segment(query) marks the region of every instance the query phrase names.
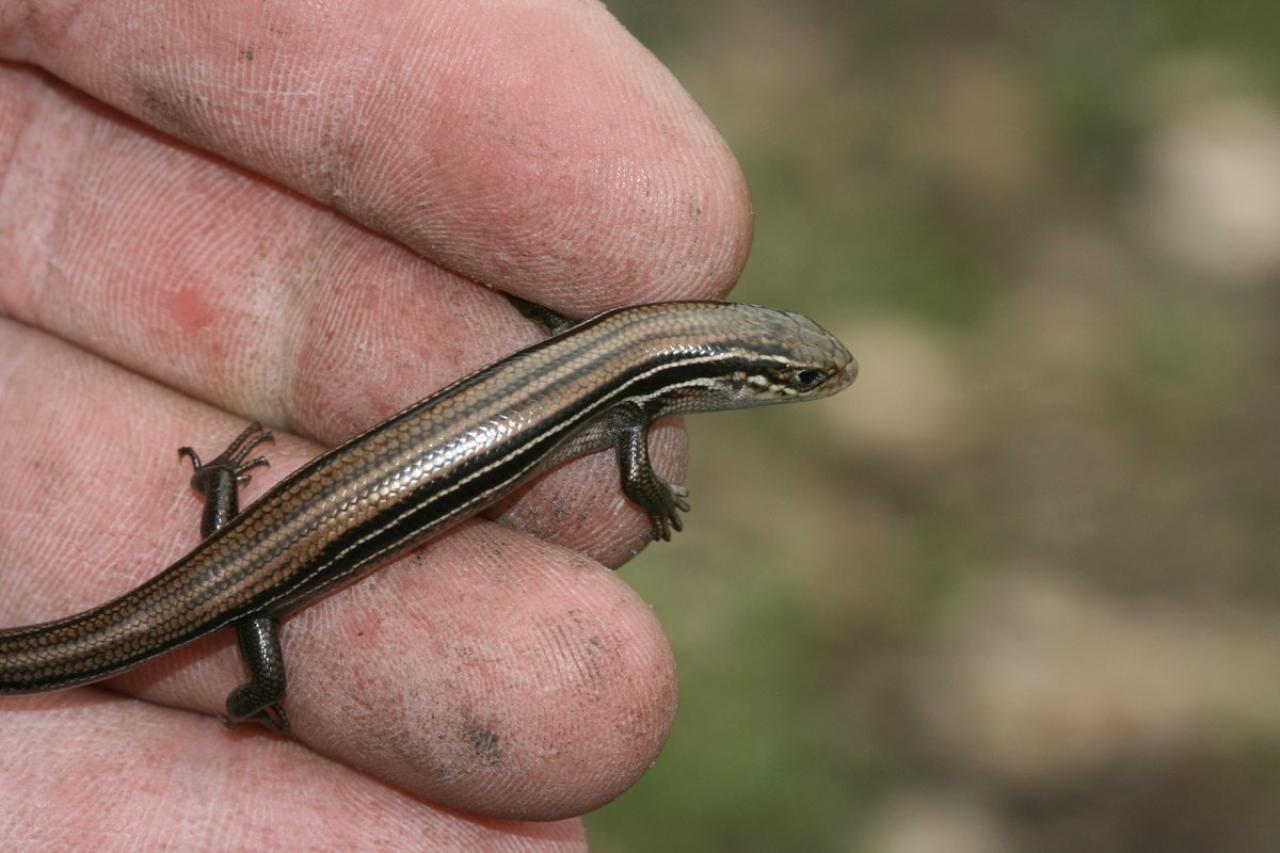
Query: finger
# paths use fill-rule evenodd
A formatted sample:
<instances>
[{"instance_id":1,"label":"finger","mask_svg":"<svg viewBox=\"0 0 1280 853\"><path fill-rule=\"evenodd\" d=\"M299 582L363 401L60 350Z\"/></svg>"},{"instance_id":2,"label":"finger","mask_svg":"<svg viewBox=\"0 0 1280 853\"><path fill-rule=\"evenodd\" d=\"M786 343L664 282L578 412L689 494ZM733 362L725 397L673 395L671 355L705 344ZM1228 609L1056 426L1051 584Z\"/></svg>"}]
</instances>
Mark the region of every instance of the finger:
<instances>
[{"instance_id":1,"label":"finger","mask_svg":"<svg viewBox=\"0 0 1280 853\"><path fill-rule=\"evenodd\" d=\"M9 274L0 278L0 310L210 403L335 444L479 366L537 339L540 333L498 297L311 203L139 129L121 116L87 109L83 98L30 69L0 70L0 135L24 140L10 151L7 179L0 186L0 258ZM604 457L574 468L596 491L543 487L526 503L559 507L556 513L533 512L524 529L616 564L648 540L644 516L622 500L613 461Z\"/></svg>"},{"instance_id":2,"label":"finger","mask_svg":"<svg viewBox=\"0 0 1280 853\"><path fill-rule=\"evenodd\" d=\"M323 752L423 797L481 813L544 819L582 813L621 793L650 765L664 739L674 712L675 682L670 650L649 608L617 577L589 560L484 522L477 522L380 571L356 587L320 602L285 624L283 634L290 684L287 704L296 736ZM8 626L64 616L110 600L156 573L195 544L199 507L185 484L190 473L172 449L185 443L213 452L238 432L241 424L15 324L0 322L0 481L12 486L0 493L1 621ZM155 701L216 714L243 673L230 636L216 636L126 674L116 685ZM270 451L272 467L255 471L248 500L314 453L313 447L281 435Z\"/></svg>"},{"instance_id":3,"label":"finger","mask_svg":"<svg viewBox=\"0 0 1280 853\"><path fill-rule=\"evenodd\" d=\"M5 312L212 404L278 423L290 423L329 441L369 425L355 406L336 406L316 392L329 385L368 394L402 387L409 378L430 389L507 352L513 343L535 340L537 334L497 297L312 203L155 134L121 115L95 108L83 96L29 69L0 69L3 136L12 139L0 199L0 256L11 263L0 283L0 304ZM411 388L373 401L374 407L399 406L421 395ZM348 409L345 421L332 413Z\"/></svg>"},{"instance_id":4,"label":"finger","mask_svg":"<svg viewBox=\"0 0 1280 853\"><path fill-rule=\"evenodd\" d=\"M217 14L174 0L149 7L145 16L120 0L89 5L52 2L0 12L0 56L35 63L90 94L174 136L279 181L467 277L584 315L619 302L722 293L738 274L749 242L750 210L741 174L719 135L669 73L598 4L549 0L463 4L440 0L399 0L376 7L338 4L318 13L313 4L221 4Z\"/></svg>"},{"instance_id":5,"label":"finger","mask_svg":"<svg viewBox=\"0 0 1280 853\"><path fill-rule=\"evenodd\" d=\"M288 739L230 736L203 719L90 690L78 690L56 697L6 697L0 716L0 800L5 804L0 824L9 849L113 849L126 837L134 849L278 849L285 838L290 849L582 850L585 846L578 822L528 824L478 819L446 811L317 755Z\"/></svg>"}]
</instances>

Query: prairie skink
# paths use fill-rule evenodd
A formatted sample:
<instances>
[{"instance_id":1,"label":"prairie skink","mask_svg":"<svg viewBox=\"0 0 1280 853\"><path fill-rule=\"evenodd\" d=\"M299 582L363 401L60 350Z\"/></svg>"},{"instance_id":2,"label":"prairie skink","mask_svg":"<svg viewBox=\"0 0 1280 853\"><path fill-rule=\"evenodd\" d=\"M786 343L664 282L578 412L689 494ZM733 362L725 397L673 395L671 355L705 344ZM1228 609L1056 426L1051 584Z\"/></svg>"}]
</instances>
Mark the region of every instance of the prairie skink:
<instances>
[{"instance_id":1,"label":"prairie skink","mask_svg":"<svg viewBox=\"0 0 1280 853\"><path fill-rule=\"evenodd\" d=\"M459 380L293 472L240 513L236 503L237 484L263 459L248 456L269 434L252 425L221 456L205 465L186 447L197 469L192 482L206 497L202 544L155 577L105 605L56 621L0 631L0 694L56 690L108 677L221 628L234 625L251 677L227 697L227 723L256 722L278 730L288 727L282 703L286 681L278 637L279 618L492 504L534 476L571 457L615 447L624 493L649 514L654 537L666 539L680 527L687 491L657 476L649 462L646 437L651 422L666 415L811 399L834 394L855 380L856 362L836 339L805 317L758 306L715 302L672 302L621 308L582 322Z\"/></svg>"}]
</instances>

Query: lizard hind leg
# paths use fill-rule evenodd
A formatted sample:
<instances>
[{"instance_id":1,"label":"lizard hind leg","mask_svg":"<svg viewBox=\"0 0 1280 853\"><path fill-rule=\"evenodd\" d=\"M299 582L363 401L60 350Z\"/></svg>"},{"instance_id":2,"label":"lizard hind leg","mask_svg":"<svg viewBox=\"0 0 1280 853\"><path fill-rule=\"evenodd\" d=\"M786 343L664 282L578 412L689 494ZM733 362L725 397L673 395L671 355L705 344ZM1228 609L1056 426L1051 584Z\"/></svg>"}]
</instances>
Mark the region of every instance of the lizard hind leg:
<instances>
[{"instance_id":1,"label":"lizard hind leg","mask_svg":"<svg viewBox=\"0 0 1280 853\"><path fill-rule=\"evenodd\" d=\"M244 722L258 723L274 731L287 731L288 721L282 705L286 680L277 618L252 614L235 624L242 656L250 672L250 680L234 689L227 698L225 724L232 729ZM272 440L272 434L257 423L252 423L222 453L206 464L191 447L180 448L180 455L191 459L194 469L191 485L206 501L201 526L202 535L207 538L232 520L239 513L238 488L249 480L249 470L269 464L264 457L250 458L250 453L261 443Z\"/></svg>"},{"instance_id":2,"label":"lizard hind leg","mask_svg":"<svg viewBox=\"0 0 1280 853\"><path fill-rule=\"evenodd\" d=\"M227 696L224 723L233 729L243 722L258 723L274 731L287 731L288 720L282 704L286 686L286 677L279 637L279 621L264 615L245 619L235 624L242 655L250 671L250 680L238 686Z\"/></svg>"}]
</instances>

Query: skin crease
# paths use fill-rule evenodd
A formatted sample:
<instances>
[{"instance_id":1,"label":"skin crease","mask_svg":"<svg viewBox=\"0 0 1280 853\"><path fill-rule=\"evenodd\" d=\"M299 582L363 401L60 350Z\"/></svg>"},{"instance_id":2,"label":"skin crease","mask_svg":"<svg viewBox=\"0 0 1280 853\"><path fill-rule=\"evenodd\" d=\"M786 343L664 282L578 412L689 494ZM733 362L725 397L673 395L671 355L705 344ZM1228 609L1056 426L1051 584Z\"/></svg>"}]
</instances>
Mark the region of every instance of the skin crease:
<instances>
[{"instance_id":1,"label":"skin crease","mask_svg":"<svg viewBox=\"0 0 1280 853\"><path fill-rule=\"evenodd\" d=\"M739 271L749 243L750 203L732 155L675 80L595 2L303 4L106 3L25 3L0 6L0 564L0 625L26 624L96 605L150 577L197 542L199 504L175 448L189 443L210 457L254 417L276 428L270 468L255 471L246 502L320 450L540 334L479 281L576 315L630 302L723 296ZM161 658L107 685L0 701L0 834L8 844L92 846L124 837L179 848L351 847L354 838L395 848L535 849L584 845L577 816L624 792L654 759L671 724L677 691L670 649L649 609L609 567L642 547L648 522L621 494L613 460L605 453L564 466L496 511L505 524L479 518L290 619L283 632L293 739L225 730L211 718L243 672L228 631ZM654 430L658 470L681 480L682 434L675 426Z\"/></svg>"}]
</instances>

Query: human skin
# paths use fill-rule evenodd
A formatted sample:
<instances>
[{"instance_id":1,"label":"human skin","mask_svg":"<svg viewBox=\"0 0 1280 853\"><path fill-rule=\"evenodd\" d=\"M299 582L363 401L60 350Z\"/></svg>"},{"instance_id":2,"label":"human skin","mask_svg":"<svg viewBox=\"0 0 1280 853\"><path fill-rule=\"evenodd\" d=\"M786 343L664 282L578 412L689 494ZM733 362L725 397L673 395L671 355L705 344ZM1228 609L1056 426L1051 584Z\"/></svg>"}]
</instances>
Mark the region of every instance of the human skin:
<instances>
[{"instance_id":1,"label":"human skin","mask_svg":"<svg viewBox=\"0 0 1280 853\"><path fill-rule=\"evenodd\" d=\"M493 290L505 290L578 317L621 303L723 296L737 276L749 245L750 209L741 174L721 138L668 72L597 3L568 0L457 2L138 4L107 1L0 4L0 626L61 617L101 603L152 576L198 542L199 507L179 445L213 456L252 418L271 424L278 438L243 493L248 502L306 459L540 334ZM227 630L95 687L0 699L0 834L8 846L171 848L569 848L583 845L578 816L624 792L656 757L675 714L673 656L653 615L612 568L644 546L649 522L621 493L613 458L601 453L557 469L518 497L285 621L290 738L217 723L226 693L245 675ZM658 470L681 479L684 437L676 424L653 431Z\"/></svg>"}]
</instances>

